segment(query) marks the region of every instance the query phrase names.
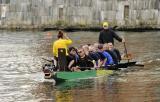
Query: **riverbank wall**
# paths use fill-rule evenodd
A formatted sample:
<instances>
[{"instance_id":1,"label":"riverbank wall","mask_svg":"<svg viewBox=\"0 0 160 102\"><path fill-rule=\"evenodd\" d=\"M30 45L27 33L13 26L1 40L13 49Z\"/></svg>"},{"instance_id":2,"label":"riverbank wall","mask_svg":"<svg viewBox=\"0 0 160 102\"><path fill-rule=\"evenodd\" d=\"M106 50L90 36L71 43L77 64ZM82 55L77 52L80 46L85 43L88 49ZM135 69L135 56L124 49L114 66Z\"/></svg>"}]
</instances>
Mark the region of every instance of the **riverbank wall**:
<instances>
[{"instance_id":1,"label":"riverbank wall","mask_svg":"<svg viewBox=\"0 0 160 102\"><path fill-rule=\"evenodd\" d=\"M61 29L80 29L85 30L89 29L93 30L96 29L100 29L102 25L102 22L107 21L111 27L118 26L118 29L123 29L121 30L130 29L160 29L160 0L0 0L0 29L38 29L42 30Z\"/></svg>"}]
</instances>

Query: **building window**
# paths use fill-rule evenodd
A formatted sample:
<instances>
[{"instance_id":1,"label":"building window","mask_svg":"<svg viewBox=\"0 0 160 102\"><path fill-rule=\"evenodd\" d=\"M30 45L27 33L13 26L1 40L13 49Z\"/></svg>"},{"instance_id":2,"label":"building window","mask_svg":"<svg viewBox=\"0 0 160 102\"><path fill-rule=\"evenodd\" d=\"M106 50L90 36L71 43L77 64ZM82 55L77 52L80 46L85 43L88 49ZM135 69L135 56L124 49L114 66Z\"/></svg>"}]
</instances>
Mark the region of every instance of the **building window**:
<instances>
[{"instance_id":1,"label":"building window","mask_svg":"<svg viewBox=\"0 0 160 102\"><path fill-rule=\"evenodd\" d=\"M59 5L59 20L62 20L63 18L63 5Z\"/></svg>"},{"instance_id":2,"label":"building window","mask_svg":"<svg viewBox=\"0 0 160 102\"><path fill-rule=\"evenodd\" d=\"M4 3L9 4L10 2L10 0L5 0L6 2Z\"/></svg>"},{"instance_id":3,"label":"building window","mask_svg":"<svg viewBox=\"0 0 160 102\"><path fill-rule=\"evenodd\" d=\"M160 10L160 0L156 0L155 5L154 7L156 7L154 8Z\"/></svg>"},{"instance_id":4,"label":"building window","mask_svg":"<svg viewBox=\"0 0 160 102\"><path fill-rule=\"evenodd\" d=\"M0 4L9 4L10 2L10 0L0 0Z\"/></svg>"},{"instance_id":5,"label":"building window","mask_svg":"<svg viewBox=\"0 0 160 102\"><path fill-rule=\"evenodd\" d=\"M124 18L127 19L129 18L129 5L125 5L124 8Z\"/></svg>"}]
</instances>

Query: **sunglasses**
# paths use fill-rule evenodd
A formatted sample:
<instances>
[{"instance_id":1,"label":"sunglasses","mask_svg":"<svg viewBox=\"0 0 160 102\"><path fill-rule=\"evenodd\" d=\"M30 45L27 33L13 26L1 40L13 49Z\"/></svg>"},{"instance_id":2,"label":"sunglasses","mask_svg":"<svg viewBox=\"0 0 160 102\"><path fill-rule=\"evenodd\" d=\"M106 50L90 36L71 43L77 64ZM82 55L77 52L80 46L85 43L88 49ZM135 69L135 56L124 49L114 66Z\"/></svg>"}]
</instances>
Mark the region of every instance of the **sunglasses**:
<instances>
[{"instance_id":1,"label":"sunglasses","mask_svg":"<svg viewBox=\"0 0 160 102\"><path fill-rule=\"evenodd\" d=\"M78 53L82 53L82 51L78 51Z\"/></svg>"},{"instance_id":2,"label":"sunglasses","mask_svg":"<svg viewBox=\"0 0 160 102\"><path fill-rule=\"evenodd\" d=\"M114 46L112 45L107 45L110 46Z\"/></svg>"},{"instance_id":3,"label":"sunglasses","mask_svg":"<svg viewBox=\"0 0 160 102\"><path fill-rule=\"evenodd\" d=\"M77 51L75 50L70 50L73 51Z\"/></svg>"},{"instance_id":4,"label":"sunglasses","mask_svg":"<svg viewBox=\"0 0 160 102\"><path fill-rule=\"evenodd\" d=\"M92 52L94 51L90 51L88 52Z\"/></svg>"}]
</instances>

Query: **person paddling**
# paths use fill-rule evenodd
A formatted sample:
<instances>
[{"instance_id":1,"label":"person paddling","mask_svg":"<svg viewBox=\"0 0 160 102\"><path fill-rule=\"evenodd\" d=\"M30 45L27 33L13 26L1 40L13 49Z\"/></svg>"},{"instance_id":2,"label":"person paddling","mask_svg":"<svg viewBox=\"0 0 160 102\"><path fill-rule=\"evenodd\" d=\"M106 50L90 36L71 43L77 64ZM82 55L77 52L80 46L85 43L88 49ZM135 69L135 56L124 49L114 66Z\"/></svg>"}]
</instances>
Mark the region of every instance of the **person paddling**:
<instances>
[{"instance_id":1,"label":"person paddling","mask_svg":"<svg viewBox=\"0 0 160 102\"><path fill-rule=\"evenodd\" d=\"M115 52L114 51L109 49L109 43L108 45L107 43L103 45L103 47L104 51L108 52L111 56L113 60L114 64L118 64L119 61Z\"/></svg>"},{"instance_id":2,"label":"person paddling","mask_svg":"<svg viewBox=\"0 0 160 102\"><path fill-rule=\"evenodd\" d=\"M108 68L108 65L113 65L114 63L112 56L107 52L104 50L103 45L104 44L101 44L98 46L99 50L99 55L100 53L103 57L103 62L102 67L104 64L105 68Z\"/></svg>"},{"instance_id":3,"label":"person paddling","mask_svg":"<svg viewBox=\"0 0 160 102\"><path fill-rule=\"evenodd\" d=\"M81 46L80 49L79 47L77 52L79 56L79 58L76 64L76 67L72 67L72 71L82 71L86 70L86 69L90 70L90 68L94 67L94 65L92 61L93 59L87 55L86 55L84 50ZM87 68L87 67L88 67L89 68Z\"/></svg>"},{"instance_id":4,"label":"person paddling","mask_svg":"<svg viewBox=\"0 0 160 102\"><path fill-rule=\"evenodd\" d=\"M109 50L113 52L116 57L116 58L118 62L118 64L121 60L121 55L119 50L115 48L111 42L109 43L108 44Z\"/></svg>"},{"instance_id":5,"label":"person paddling","mask_svg":"<svg viewBox=\"0 0 160 102\"><path fill-rule=\"evenodd\" d=\"M109 28L109 26L108 22L104 22L103 25L103 30L100 32L99 37L99 43L102 44L108 43L111 42L114 46L114 38L120 42L125 42L125 39L118 36L113 30Z\"/></svg>"}]
</instances>

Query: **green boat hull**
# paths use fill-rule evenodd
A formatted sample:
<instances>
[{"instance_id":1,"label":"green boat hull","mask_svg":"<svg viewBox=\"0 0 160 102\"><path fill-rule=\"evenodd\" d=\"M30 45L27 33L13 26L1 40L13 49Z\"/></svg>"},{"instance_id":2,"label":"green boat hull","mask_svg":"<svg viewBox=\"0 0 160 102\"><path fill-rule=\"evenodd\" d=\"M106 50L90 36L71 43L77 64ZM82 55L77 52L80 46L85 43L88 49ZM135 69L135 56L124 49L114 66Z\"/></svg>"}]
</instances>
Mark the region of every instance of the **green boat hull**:
<instances>
[{"instance_id":1,"label":"green boat hull","mask_svg":"<svg viewBox=\"0 0 160 102\"><path fill-rule=\"evenodd\" d=\"M96 77L105 76L112 74L114 72L111 70L89 70L85 71L73 72L56 72L54 76L54 79L57 80L70 80L83 79L92 78Z\"/></svg>"}]
</instances>

